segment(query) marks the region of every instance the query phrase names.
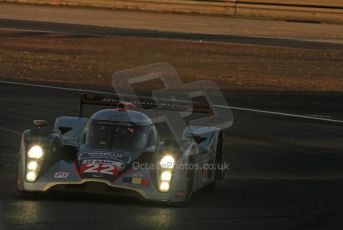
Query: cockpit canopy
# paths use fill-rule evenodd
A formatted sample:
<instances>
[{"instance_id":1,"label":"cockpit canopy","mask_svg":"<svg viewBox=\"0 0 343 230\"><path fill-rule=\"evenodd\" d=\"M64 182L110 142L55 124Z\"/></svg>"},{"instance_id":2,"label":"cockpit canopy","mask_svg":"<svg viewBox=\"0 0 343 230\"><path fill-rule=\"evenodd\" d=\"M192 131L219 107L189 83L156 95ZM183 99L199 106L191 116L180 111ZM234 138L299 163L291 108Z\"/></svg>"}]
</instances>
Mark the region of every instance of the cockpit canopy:
<instances>
[{"instance_id":1,"label":"cockpit canopy","mask_svg":"<svg viewBox=\"0 0 343 230\"><path fill-rule=\"evenodd\" d=\"M142 152L145 148L156 145L159 140L156 128L152 123L149 117L142 113L135 111L120 111L114 109L110 110L103 110L96 113L91 117L83 131L81 138L81 144L87 145L87 148L93 149L122 150L128 152Z\"/></svg>"},{"instance_id":2,"label":"cockpit canopy","mask_svg":"<svg viewBox=\"0 0 343 230\"><path fill-rule=\"evenodd\" d=\"M119 122L95 120L91 120L88 124L85 131L86 135L85 139L85 143L91 148L102 149L122 149L126 151L134 151L143 150L147 146L148 142L148 136L149 126L141 126L135 125L131 123Z\"/></svg>"}]
</instances>

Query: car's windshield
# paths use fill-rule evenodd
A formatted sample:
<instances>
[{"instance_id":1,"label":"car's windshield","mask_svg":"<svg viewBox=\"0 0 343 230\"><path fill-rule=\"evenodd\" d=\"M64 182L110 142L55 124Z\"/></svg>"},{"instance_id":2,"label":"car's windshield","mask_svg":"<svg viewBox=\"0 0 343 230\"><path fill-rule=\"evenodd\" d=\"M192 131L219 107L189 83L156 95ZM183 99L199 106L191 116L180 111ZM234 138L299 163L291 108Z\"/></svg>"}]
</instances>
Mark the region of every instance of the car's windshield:
<instances>
[{"instance_id":1,"label":"car's windshield","mask_svg":"<svg viewBox=\"0 0 343 230\"><path fill-rule=\"evenodd\" d=\"M85 131L86 136L85 140L85 144L90 148L113 149L121 149L125 151L137 151L142 150L146 146L147 142L147 134L148 126L140 126L130 123L126 123L109 121L105 121L91 120L88 124Z\"/></svg>"}]
</instances>

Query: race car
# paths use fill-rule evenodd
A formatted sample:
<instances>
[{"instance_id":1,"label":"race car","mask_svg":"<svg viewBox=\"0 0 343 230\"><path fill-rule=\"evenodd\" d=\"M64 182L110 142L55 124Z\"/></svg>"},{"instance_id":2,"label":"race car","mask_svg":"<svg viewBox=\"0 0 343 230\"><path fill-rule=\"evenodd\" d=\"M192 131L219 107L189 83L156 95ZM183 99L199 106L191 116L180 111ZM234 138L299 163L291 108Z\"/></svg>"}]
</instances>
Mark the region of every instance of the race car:
<instances>
[{"instance_id":1,"label":"race car","mask_svg":"<svg viewBox=\"0 0 343 230\"><path fill-rule=\"evenodd\" d=\"M189 201L195 191L205 187L214 188L217 180L223 178L223 171L216 167L222 163L222 134L220 129L213 127L188 126L184 130L181 141L162 138L156 125L151 118L136 108L142 105L152 105L142 99L138 102L133 100L122 101L117 95L104 95L82 94L80 102L80 113L79 117L62 116L57 118L52 130L47 129L48 122L44 120L34 120L34 128L24 131L22 135L18 166L17 189L20 192L77 191L87 193L107 194L133 196L149 200L165 202L169 204L182 205ZM84 117L83 110L84 104L108 106L96 112L88 118ZM174 106L168 105L173 110L188 107L183 105ZM202 106L198 111L204 111Z\"/></svg>"}]
</instances>

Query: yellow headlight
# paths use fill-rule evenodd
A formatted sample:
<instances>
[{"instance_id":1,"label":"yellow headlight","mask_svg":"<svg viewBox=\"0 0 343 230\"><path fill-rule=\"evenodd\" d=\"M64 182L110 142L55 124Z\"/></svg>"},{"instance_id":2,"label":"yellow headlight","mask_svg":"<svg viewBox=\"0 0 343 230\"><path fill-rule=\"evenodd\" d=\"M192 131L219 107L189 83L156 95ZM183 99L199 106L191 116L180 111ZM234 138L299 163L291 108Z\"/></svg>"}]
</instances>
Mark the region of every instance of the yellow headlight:
<instances>
[{"instance_id":1,"label":"yellow headlight","mask_svg":"<svg viewBox=\"0 0 343 230\"><path fill-rule=\"evenodd\" d=\"M35 171L36 171L38 167L38 163L35 161L30 161L27 166L28 170Z\"/></svg>"},{"instance_id":2,"label":"yellow headlight","mask_svg":"<svg viewBox=\"0 0 343 230\"><path fill-rule=\"evenodd\" d=\"M43 154L43 150L40 146L36 145L32 147L31 147L28 152L28 156L29 158L38 159L42 158Z\"/></svg>"},{"instance_id":3,"label":"yellow headlight","mask_svg":"<svg viewBox=\"0 0 343 230\"><path fill-rule=\"evenodd\" d=\"M170 181L172 176L171 172L167 171L166 171L162 173L161 176L161 180L164 181Z\"/></svg>"},{"instance_id":4,"label":"yellow headlight","mask_svg":"<svg viewBox=\"0 0 343 230\"><path fill-rule=\"evenodd\" d=\"M35 172L31 171L27 173L26 176L26 180L30 182L34 182L36 179L37 178L37 174Z\"/></svg>"},{"instance_id":5,"label":"yellow headlight","mask_svg":"<svg viewBox=\"0 0 343 230\"><path fill-rule=\"evenodd\" d=\"M174 157L170 155L167 155L163 157L160 162L160 166L163 168L165 168L170 169L174 167L175 163Z\"/></svg>"},{"instance_id":6,"label":"yellow headlight","mask_svg":"<svg viewBox=\"0 0 343 230\"><path fill-rule=\"evenodd\" d=\"M162 182L159 187L161 192L168 192L170 187L170 184L167 182Z\"/></svg>"}]
</instances>

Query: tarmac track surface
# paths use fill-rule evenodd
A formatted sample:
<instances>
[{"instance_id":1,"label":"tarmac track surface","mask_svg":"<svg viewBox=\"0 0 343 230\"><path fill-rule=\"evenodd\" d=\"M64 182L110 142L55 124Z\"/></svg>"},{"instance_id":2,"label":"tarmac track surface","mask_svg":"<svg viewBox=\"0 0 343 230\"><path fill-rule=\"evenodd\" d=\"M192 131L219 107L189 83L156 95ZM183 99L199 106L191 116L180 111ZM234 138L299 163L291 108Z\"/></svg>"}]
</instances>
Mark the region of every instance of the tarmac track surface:
<instances>
[{"instance_id":1,"label":"tarmac track surface","mask_svg":"<svg viewBox=\"0 0 343 230\"><path fill-rule=\"evenodd\" d=\"M63 115L78 115L79 92L5 84L0 84L0 104L1 108L0 121L0 207L4 229L63 229L144 228L167 229L185 228L248 229L341 229L343 225L342 219L343 205L342 134L343 128L341 124L245 111L234 111L234 125L224 132L224 160L230 163L230 170L215 191L199 191L185 208L170 208L159 204L129 199L71 194L50 194L39 196L21 196L16 193L15 186L16 155L21 131L30 127L33 119L48 119L52 124L56 116ZM231 99L234 104L244 100L241 95ZM315 96L318 102L327 100L329 96ZM262 96L256 106L263 106ZM303 95L303 101L309 98ZM314 108L307 112L312 113Z\"/></svg>"},{"instance_id":2,"label":"tarmac track surface","mask_svg":"<svg viewBox=\"0 0 343 230\"><path fill-rule=\"evenodd\" d=\"M343 229L343 155L343 128L342 123L324 121L266 113L259 113L252 111L234 110L234 126L224 131L224 160L230 164L230 170L215 191L199 191L187 206L182 208L170 208L159 204L122 198L69 194L49 194L38 196L20 196L15 191L16 162L21 132L30 127L33 119L46 119L52 124L58 115L78 115L79 92L28 86L12 85L0 83L0 229L132 229L197 229L209 228L224 229ZM70 33L78 35L121 36L134 36L151 38L178 39L194 41L229 42L243 44L254 44L322 49L341 48L341 45L276 38L257 38L238 36L193 34L136 30L45 22L41 22L7 19L0 19L0 27L5 28ZM343 95L338 93L248 92L235 92L225 94L230 105L240 107L258 109L343 120Z\"/></svg>"}]
</instances>

